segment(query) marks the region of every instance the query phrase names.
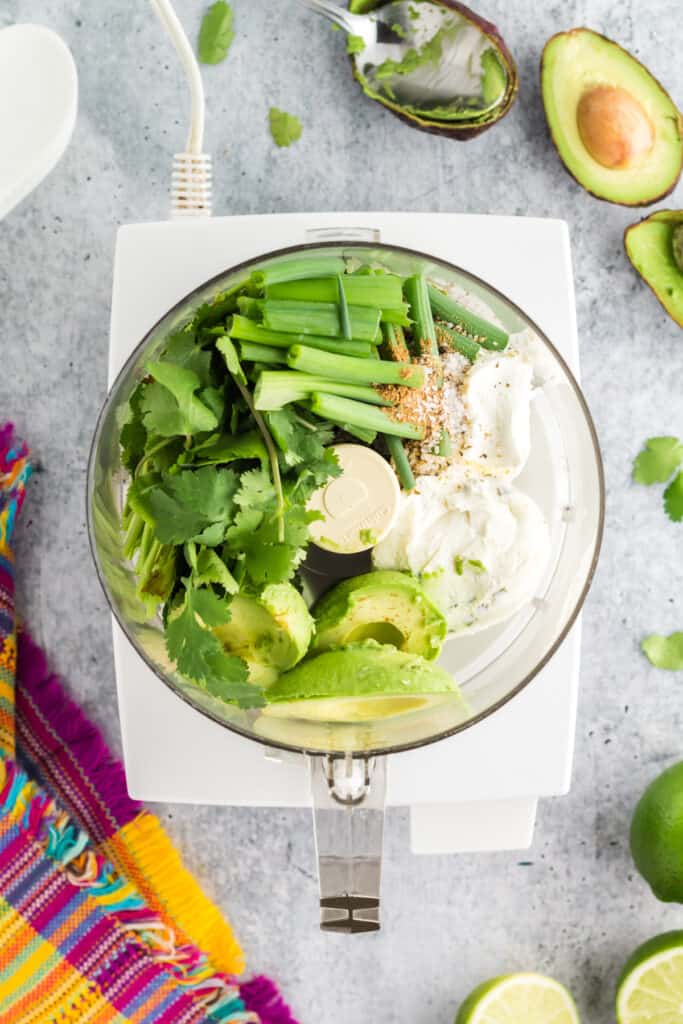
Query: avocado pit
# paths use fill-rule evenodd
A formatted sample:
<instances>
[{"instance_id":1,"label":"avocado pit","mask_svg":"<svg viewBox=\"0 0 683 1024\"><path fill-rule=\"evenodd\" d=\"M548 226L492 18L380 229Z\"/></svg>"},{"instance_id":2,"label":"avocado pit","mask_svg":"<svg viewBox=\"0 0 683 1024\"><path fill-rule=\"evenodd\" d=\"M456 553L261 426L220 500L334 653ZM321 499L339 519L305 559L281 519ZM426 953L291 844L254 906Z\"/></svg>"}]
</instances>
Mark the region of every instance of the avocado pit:
<instances>
[{"instance_id":1,"label":"avocado pit","mask_svg":"<svg viewBox=\"0 0 683 1024\"><path fill-rule=\"evenodd\" d=\"M582 142L592 157L603 166L612 169L625 169L645 158L652 150L655 140L654 127L641 103L624 89L606 85L598 85L584 92L577 107L577 123Z\"/></svg>"}]
</instances>

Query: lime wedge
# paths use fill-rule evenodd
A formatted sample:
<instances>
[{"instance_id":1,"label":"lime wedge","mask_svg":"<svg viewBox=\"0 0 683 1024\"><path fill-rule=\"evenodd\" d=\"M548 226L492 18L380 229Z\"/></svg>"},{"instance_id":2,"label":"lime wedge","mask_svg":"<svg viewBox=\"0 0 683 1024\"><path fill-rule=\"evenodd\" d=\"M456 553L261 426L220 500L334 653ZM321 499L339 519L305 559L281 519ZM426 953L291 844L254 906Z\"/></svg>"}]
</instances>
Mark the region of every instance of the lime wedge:
<instances>
[{"instance_id":1,"label":"lime wedge","mask_svg":"<svg viewBox=\"0 0 683 1024\"><path fill-rule=\"evenodd\" d=\"M473 991L460 1008L455 1024L579 1024L579 1016L571 996L563 986L551 978L535 973L519 973L496 978L483 984Z\"/></svg>"},{"instance_id":2,"label":"lime wedge","mask_svg":"<svg viewBox=\"0 0 683 1024\"><path fill-rule=\"evenodd\" d=\"M639 947L627 962L623 970L618 984L616 1011L619 1024L676 1024L683 1020L683 931L674 931L658 936Z\"/></svg>"}]
</instances>

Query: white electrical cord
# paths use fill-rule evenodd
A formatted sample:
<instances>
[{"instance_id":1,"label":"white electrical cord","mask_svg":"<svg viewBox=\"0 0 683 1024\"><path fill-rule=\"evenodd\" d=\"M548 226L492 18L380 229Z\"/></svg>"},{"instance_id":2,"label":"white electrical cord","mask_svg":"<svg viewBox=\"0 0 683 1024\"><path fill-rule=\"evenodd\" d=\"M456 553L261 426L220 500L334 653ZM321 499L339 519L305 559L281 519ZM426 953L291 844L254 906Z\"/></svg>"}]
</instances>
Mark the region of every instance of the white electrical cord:
<instances>
[{"instance_id":1,"label":"white electrical cord","mask_svg":"<svg viewBox=\"0 0 683 1024\"><path fill-rule=\"evenodd\" d=\"M192 216L211 216L212 165L210 155L202 152L205 114L204 92L199 66L186 34L172 6L171 0L150 0L153 8L174 45L182 63L190 91L191 103L190 127L185 152L174 154L171 193L171 217L176 218Z\"/></svg>"}]
</instances>

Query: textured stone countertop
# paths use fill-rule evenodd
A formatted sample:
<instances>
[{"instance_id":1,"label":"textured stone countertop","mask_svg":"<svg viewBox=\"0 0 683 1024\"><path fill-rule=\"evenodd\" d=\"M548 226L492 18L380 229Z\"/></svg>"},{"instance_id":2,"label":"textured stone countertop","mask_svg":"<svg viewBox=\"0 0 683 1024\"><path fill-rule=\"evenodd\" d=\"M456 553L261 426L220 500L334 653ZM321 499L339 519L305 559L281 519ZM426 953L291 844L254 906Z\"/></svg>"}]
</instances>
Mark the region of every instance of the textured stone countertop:
<instances>
[{"instance_id":1,"label":"textured stone countertop","mask_svg":"<svg viewBox=\"0 0 683 1024\"><path fill-rule=\"evenodd\" d=\"M566 218L572 236L584 383L605 457L608 494L606 538L597 577L585 609L581 690L573 787L569 796L541 802L533 847L529 852L413 858L408 850L407 814L389 812L386 845L384 930L353 940L317 931L313 843L308 813L171 806L161 809L166 824L207 889L230 913L253 967L276 973L303 1023L449 1024L460 1000L480 979L521 968L546 970L571 986L586 1022L610 1024L614 982L622 962L640 940L683 922L683 912L658 904L632 869L627 840L630 811L647 780L682 754L683 675L652 670L637 649L642 634L683 629L683 528L666 520L657 494L629 483L631 461L646 436L683 433L683 336L630 268L622 251L622 232L639 213L597 202L563 172L545 127L537 83L541 46L554 31L584 24L614 36L638 55L683 103L679 4L673 0L650 3L575 0L571 3L487 0L481 10L501 26L521 71L521 97L505 122L465 146L415 132L361 97L345 66L342 37L290 0L234 0L237 37L226 64L206 70L208 150L215 156L215 208L220 212L374 209L510 213ZM4 0L0 23L42 22L60 31L73 49L80 73L80 113L71 147L49 179L0 224L0 416L14 419L41 461L19 532L21 608L77 697L119 749L109 615L91 564L83 515L87 449L105 389L112 255L118 224L166 217L170 156L184 145L186 98L175 59L147 4L120 0ZM303 117L304 137L290 150L276 150L266 129L270 101ZM202 3L179 0L177 9L194 37ZM683 206L683 186L667 204Z\"/></svg>"}]
</instances>

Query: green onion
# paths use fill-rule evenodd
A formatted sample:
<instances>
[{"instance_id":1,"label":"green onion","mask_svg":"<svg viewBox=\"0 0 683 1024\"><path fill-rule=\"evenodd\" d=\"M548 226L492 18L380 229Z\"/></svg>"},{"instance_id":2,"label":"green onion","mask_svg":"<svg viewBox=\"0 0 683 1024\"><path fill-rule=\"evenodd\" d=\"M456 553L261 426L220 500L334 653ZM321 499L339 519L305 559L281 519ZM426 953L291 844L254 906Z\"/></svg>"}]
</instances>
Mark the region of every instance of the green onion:
<instances>
[{"instance_id":1,"label":"green onion","mask_svg":"<svg viewBox=\"0 0 683 1024\"><path fill-rule=\"evenodd\" d=\"M452 298L433 286L429 285L429 296L432 310L435 316L446 321L457 325L461 327L485 348L498 351L505 349L509 341L509 335L502 329L477 316L455 302Z\"/></svg>"},{"instance_id":2,"label":"green onion","mask_svg":"<svg viewBox=\"0 0 683 1024\"><path fill-rule=\"evenodd\" d=\"M342 334L346 340L352 340L352 335L349 311L349 307L346 295L344 289L342 275L337 276L337 301L342 329Z\"/></svg>"},{"instance_id":3,"label":"green onion","mask_svg":"<svg viewBox=\"0 0 683 1024\"><path fill-rule=\"evenodd\" d=\"M262 370L258 376L254 392L254 400L255 408L263 411L279 409L288 404L308 398L313 392L330 393L364 402L372 405L387 406L392 404L372 388L356 384L337 381L296 371L278 371Z\"/></svg>"},{"instance_id":4,"label":"green onion","mask_svg":"<svg viewBox=\"0 0 683 1024\"><path fill-rule=\"evenodd\" d=\"M241 315L252 320L257 321L261 319L261 310L259 304L260 300L254 297L244 295L237 297L237 307Z\"/></svg>"},{"instance_id":5,"label":"green onion","mask_svg":"<svg viewBox=\"0 0 683 1024\"><path fill-rule=\"evenodd\" d=\"M264 326L277 331L338 337L342 337L342 327L338 306L334 303L303 302L279 300L257 300ZM348 310L353 338L365 341L379 341L380 310L366 307L349 306Z\"/></svg>"},{"instance_id":6,"label":"green onion","mask_svg":"<svg viewBox=\"0 0 683 1024\"><path fill-rule=\"evenodd\" d=\"M404 281L404 290L409 302L411 315L413 322L413 335L421 352L431 355L434 359L439 359L436 331L432 313L427 285L422 275L416 275Z\"/></svg>"},{"instance_id":7,"label":"green onion","mask_svg":"<svg viewBox=\"0 0 683 1024\"><path fill-rule=\"evenodd\" d=\"M377 359L357 359L352 357L333 354L294 344L287 352L287 362L290 367L308 373L320 375L332 380L338 380L361 384L390 384L419 388L424 382L424 370L421 366L398 363Z\"/></svg>"},{"instance_id":8,"label":"green onion","mask_svg":"<svg viewBox=\"0 0 683 1024\"><path fill-rule=\"evenodd\" d=\"M243 316L234 315L229 331L230 338L237 339L280 348L288 348L295 343L305 343L308 347L362 358L369 356L374 349L368 342L351 341L335 338L319 337L312 335L295 334L272 331Z\"/></svg>"},{"instance_id":9,"label":"green onion","mask_svg":"<svg viewBox=\"0 0 683 1024\"><path fill-rule=\"evenodd\" d=\"M381 326L384 346L390 358L397 362L410 362L410 354L405 339L405 335L401 326L383 322Z\"/></svg>"},{"instance_id":10,"label":"green onion","mask_svg":"<svg viewBox=\"0 0 683 1024\"><path fill-rule=\"evenodd\" d=\"M409 491L415 489L415 480L403 443L400 438L392 435L385 435L385 440L401 485L404 490Z\"/></svg>"},{"instance_id":11,"label":"green onion","mask_svg":"<svg viewBox=\"0 0 683 1024\"><path fill-rule=\"evenodd\" d=\"M341 277L344 293L349 304L374 308L404 310L401 279L393 275L358 277L343 275ZM266 290L266 299L330 302L337 302L337 283L333 277L326 278L318 276L307 280L293 281L271 285Z\"/></svg>"},{"instance_id":12,"label":"green onion","mask_svg":"<svg viewBox=\"0 0 683 1024\"><path fill-rule=\"evenodd\" d=\"M464 335L455 330L448 327L440 322L437 322L436 327L438 339L445 342L450 347L456 350L471 362L475 361L479 354L481 346L472 338Z\"/></svg>"},{"instance_id":13,"label":"green onion","mask_svg":"<svg viewBox=\"0 0 683 1024\"><path fill-rule=\"evenodd\" d=\"M239 341L239 348L241 359L243 360L261 363L286 365L286 352L284 349L246 341Z\"/></svg>"},{"instance_id":14,"label":"green onion","mask_svg":"<svg viewBox=\"0 0 683 1024\"><path fill-rule=\"evenodd\" d=\"M251 281L260 288L266 288L281 282L293 281L308 278L316 278L329 276L333 277L345 271L345 264L343 259L338 257L314 256L284 260L262 270L253 271L251 275Z\"/></svg>"},{"instance_id":15,"label":"green onion","mask_svg":"<svg viewBox=\"0 0 683 1024\"><path fill-rule=\"evenodd\" d=\"M413 439L421 439L424 435L424 431L409 423L397 420L382 409L343 397L315 392L311 397L311 410L320 417L334 421L347 423L351 426L374 430L390 435L402 436Z\"/></svg>"},{"instance_id":16,"label":"green onion","mask_svg":"<svg viewBox=\"0 0 683 1024\"><path fill-rule=\"evenodd\" d=\"M438 449L438 456L447 457L452 454L452 440L450 435L447 430L443 429L440 437Z\"/></svg>"}]
</instances>

